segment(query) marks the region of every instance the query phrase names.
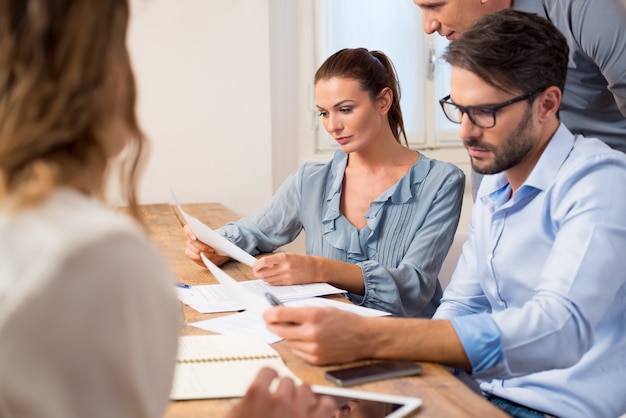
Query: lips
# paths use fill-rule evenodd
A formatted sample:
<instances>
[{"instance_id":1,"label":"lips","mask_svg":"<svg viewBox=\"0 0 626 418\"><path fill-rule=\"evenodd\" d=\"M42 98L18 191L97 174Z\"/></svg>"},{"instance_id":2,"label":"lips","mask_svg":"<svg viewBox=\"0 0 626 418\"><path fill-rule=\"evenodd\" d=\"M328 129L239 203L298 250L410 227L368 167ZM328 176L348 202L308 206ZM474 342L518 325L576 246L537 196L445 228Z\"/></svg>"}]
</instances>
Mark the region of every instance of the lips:
<instances>
[{"instance_id":1,"label":"lips","mask_svg":"<svg viewBox=\"0 0 626 418\"><path fill-rule=\"evenodd\" d=\"M479 148L467 147L467 150L469 154L472 158L475 158L480 159L485 157L489 152L488 150Z\"/></svg>"},{"instance_id":2,"label":"lips","mask_svg":"<svg viewBox=\"0 0 626 418\"><path fill-rule=\"evenodd\" d=\"M347 143L352 138L349 136L343 136L345 137L341 137L335 138L336 142L340 145L343 145Z\"/></svg>"}]
</instances>

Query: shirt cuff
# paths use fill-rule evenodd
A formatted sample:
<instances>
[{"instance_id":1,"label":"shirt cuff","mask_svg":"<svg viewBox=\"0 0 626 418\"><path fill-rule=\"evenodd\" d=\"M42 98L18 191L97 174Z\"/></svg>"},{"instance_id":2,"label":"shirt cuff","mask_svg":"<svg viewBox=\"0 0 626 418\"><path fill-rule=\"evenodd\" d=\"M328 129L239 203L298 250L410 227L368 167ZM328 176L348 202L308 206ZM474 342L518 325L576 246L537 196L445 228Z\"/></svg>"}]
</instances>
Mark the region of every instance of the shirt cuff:
<instances>
[{"instance_id":1,"label":"shirt cuff","mask_svg":"<svg viewBox=\"0 0 626 418\"><path fill-rule=\"evenodd\" d=\"M472 366L472 374L481 373L505 362L505 357L502 348L502 342L501 333L495 322L489 314L485 313L481 313L451 318L451 322L459 338Z\"/></svg>"}]
</instances>

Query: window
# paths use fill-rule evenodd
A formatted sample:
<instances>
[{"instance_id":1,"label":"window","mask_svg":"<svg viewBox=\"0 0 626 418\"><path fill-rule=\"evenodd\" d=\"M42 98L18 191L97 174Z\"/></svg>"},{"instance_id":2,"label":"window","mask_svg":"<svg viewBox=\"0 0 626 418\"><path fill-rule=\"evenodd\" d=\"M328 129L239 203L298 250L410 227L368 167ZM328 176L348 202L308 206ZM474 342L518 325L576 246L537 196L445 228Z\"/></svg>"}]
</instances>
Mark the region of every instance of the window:
<instances>
[{"instance_id":1,"label":"window","mask_svg":"<svg viewBox=\"0 0 626 418\"><path fill-rule=\"evenodd\" d=\"M342 48L362 47L381 50L390 57L396 68L401 88L401 103L408 140L411 148L429 150L428 155L454 162L460 158L467 158L457 134L458 127L447 120L439 108L438 99L449 94L450 67L440 59L448 41L436 34L428 36L423 33L420 9L409 0L313 0L313 36L315 45L314 62L316 69L331 54ZM323 153L333 150L337 147L318 120L316 131L316 152ZM432 154L440 149L446 156Z\"/></svg>"}]
</instances>

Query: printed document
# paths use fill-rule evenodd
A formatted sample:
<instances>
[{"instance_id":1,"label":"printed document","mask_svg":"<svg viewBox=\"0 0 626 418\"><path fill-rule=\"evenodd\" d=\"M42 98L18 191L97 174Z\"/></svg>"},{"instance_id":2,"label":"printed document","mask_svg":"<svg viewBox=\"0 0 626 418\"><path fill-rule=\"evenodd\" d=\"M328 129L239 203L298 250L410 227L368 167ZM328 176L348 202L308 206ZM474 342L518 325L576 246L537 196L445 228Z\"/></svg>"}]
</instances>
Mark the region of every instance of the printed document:
<instances>
[{"instance_id":1,"label":"printed document","mask_svg":"<svg viewBox=\"0 0 626 418\"><path fill-rule=\"evenodd\" d=\"M172 193L172 197L178 209L183 216L189 227L199 240L212 247L221 255L226 255L251 267L257 259L230 241L219 234L196 218L192 217L183 210L173 192Z\"/></svg>"}]
</instances>

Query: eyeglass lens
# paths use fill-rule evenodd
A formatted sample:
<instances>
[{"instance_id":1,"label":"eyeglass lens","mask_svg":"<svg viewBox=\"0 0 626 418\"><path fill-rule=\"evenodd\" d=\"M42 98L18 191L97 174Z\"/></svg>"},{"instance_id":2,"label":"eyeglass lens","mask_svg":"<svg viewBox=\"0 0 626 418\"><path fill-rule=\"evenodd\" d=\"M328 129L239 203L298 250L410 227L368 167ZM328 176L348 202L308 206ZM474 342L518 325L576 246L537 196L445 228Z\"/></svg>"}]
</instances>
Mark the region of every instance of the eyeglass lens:
<instances>
[{"instance_id":1,"label":"eyeglass lens","mask_svg":"<svg viewBox=\"0 0 626 418\"><path fill-rule=\"evenodd\" d=\"M476 125L483 128L489 128L495 126L495 113L492 109L477 107L471 107L473 108L466 109L470 120ZM442 107L447 118L454 123L461 123L463 114L466 113L464 108L463 110L454 104L446 101L447 102L442 102Z\"/></svg>"}]
</instances>

